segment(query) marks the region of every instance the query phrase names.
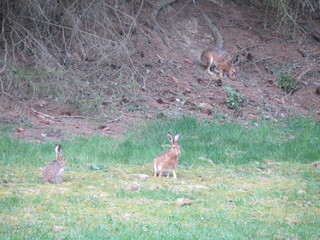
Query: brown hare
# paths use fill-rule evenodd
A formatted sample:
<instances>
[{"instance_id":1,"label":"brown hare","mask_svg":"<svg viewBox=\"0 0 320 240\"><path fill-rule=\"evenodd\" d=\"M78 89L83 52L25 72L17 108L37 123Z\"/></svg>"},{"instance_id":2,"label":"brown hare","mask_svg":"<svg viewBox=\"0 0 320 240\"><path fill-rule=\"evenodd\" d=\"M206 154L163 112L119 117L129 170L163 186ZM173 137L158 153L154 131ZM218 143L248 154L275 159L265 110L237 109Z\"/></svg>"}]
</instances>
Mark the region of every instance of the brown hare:
<instances>
[{"instance_id":1,"label":"brown hare","mask_svg":"<svg viewBox=\"0 0 320 240\"><path fill-rule=\"evenodd\" d=\"M61 145L57 144L55 148L56 155L56 159L48 163L42 170L42 172L43 182L47 182L57 184L62 183L63 181L64 172L65 160L62 155L62 149Z\"/></svg>"},{"instance_id":2,"label":"brown hare","mask_svg":"<svg viewBox=\"0 0 320 240\"><path fill-rule=\"evenodd\" d=\"M203 51L201 57L201 61L205 63L207 67L206 66L206 70L209 74L213 74L210 69L213 63L219 72L219 77L222 78L224 77L224 74L226 71L231 79L235 79L237 73L236 68L235 68L239 61L239 54L233 62L231 58L227 52L221 49L216 47L217 48L209 48Z\"/></svg>"},{"instance_id":3,"label":"brown hare","mask_svg":"<svg viewBox=\"0 0 320 240\"><path fill-rule=\"evenodd\" d=\"M178 163L178 158L181 153L180 149L180 145L178 144L179 138L179 134L175 135L174 139L169 131L168 136L171 143L171 147L170 150L164 152L159 155L155 158L153 162L154 170L154 177L157 177L157 173L159 177L159 179L162 175L164 170L168 169L172 169L174 179L175 178L177 178L176 171L176 167ZM169 171L167 177L169 178Z\"/></svg>"}]
</instances>

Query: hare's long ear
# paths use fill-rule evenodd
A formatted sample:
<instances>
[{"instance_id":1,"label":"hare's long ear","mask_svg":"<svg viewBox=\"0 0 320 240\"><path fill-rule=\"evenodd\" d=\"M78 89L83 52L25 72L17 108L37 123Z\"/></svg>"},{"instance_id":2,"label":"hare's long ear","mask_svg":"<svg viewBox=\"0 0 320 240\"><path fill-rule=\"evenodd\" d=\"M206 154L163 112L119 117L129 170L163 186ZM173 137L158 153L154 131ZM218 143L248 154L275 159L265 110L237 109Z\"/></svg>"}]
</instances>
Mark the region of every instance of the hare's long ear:
<instances>
[{"instance_id":1,"label":"hare's long ear","mask_svg":"<svg viewBox=\"0 0 320 240\"><path fill-rule=\"evenodd\" d=\"M168 136L169 140L171 143L171 144L175 143L173 141L173 138L170 132L168 132Z\"/></svg>"},{"instance_id":2,"label":"hare's long ear","mask_svg":"<svg viewBox=\"0 0 320 240\"><path fill-rule=\"evenodd\" d=\"M60 144L56 144L56 149L55 147L56 154L61 154L62 152L62 148Z\"/></svg>"},{"instance_id":3,"label":"hare's long ear","mask_svg":"<svg viewBox=\"0 0 320 240\"><path fill-rule=\"evenodd\" d=\"M174 143L178 143L180 134L179 133L175 135L174 139Z\"/></svg>"},{"instance_id":4,"label":"hare's long ear","mask_svg":"<svg viewBox=\"0 0 320 240\"><path fill-rule=\"evenodd\" d=\"M240 56L238 55L237 54L236 59L231 63L236 66L239 64L240 60Z\"/></svg>"}]
</instances>

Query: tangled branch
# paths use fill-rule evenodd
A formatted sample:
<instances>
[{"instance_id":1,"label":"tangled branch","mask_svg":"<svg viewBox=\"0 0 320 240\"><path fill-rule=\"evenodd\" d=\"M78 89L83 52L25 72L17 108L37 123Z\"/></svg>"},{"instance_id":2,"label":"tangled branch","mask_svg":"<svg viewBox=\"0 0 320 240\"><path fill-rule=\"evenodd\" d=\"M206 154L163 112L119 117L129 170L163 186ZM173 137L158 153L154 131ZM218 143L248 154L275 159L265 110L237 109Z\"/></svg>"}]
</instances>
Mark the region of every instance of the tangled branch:
<instances>
[{"instance_id":1,"label":"tangled branch","mask_svg":"<svg viewBox=\"0 0 320 240\"><path fill-rule=\"evenodd\" d=\"M295 37L296 33L301 33L305 36L311 35L299 21L304 18L309 20L312 15L316 18L320 16L316 16L318 11L320 10L320 2L317 0L298 0L300 1L292 0L264 0L267 7L272 9L276 11L276 14L278 18L279 27L283 26L291 32L293 28L293 32L292 36Z\"/></svg>"},{"instance_id":2,"label":"tangled branch","mask_svg":"<svg viewBox=\"0 0 320 240\"><path fill-rule=\"evenodd\" d=\"M123 0L112 1L94 0L54 1L18 0L11 1L7 0L0 3L0 19L2 28L1 39L5 47L4 62L0 63L1 72L7 71L6 78L0 82L2 92L9 92L13 95L25 99L32 99L36 97L44 97L68 103L89 113L95 111L102 106L106 99L113 101L125 95L129 96L136 94L136 89L145 84L143 77L137 70L133 63L132 58L136 51L132 41L133 35L140 30L137 21L143 5L143 0L130 2Z\"/></svg>"}]
</instances>

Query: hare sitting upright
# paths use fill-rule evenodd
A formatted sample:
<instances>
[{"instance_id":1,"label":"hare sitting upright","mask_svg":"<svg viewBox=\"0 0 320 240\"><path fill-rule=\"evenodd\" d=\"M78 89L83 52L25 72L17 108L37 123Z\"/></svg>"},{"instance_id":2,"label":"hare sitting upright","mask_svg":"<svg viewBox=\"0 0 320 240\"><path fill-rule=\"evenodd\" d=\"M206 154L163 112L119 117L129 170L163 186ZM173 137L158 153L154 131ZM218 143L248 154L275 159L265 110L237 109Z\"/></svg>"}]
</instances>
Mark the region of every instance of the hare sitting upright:
<instances>
[{"instance_id":1,"label":"hare sitting upright","mask_svg":"<svg viewBox=\"0 0 320 240\"><path fill-rule=\"evenodd\" d=\"M177 178L176 171L176 167L178 163L178 158L181 153L180 149L180 145L178 144L179 138L179 134L175 135L174 139L169 131L168 136L171 143L171 149L162 153L155 158L153 163L154 165L154 177L157 177L157 174L159 174L159 178L161 177L164 170L168 169L172 169L173 174L174 178ZM167 176L168 178L169 176L169 171Z\"/></svg>"},{"instance_id":2,"label":"hare sitting upright","mask_svg":"<svg viewBox=\"0 0 320 240\"><path fill-rule=\"evenodd\" d=\"M214 73L210 71L210 69L213 63L214 64L216 69L219 71L219 77L222 78L224 77L224 73L228 73L228 74L231 79L235 79L236 77L237 72L236 70L236 66L239 62L239 54L233 62L231 58L227 52L217 47L214 48L209 48L203 51L201 57L201 61L205 63L206 65L206 70L209 74L213 74Z\"/></svg>"},{"instance_id":3,"label":"hare sitting upright","mask_svg":"<svg viewBox=\"0 0 320 240\"><path fill-rule=\"evenodd\" d=\"M65 160L62 155L62 149L61 145L57 144L55 148L56 155L56 159L50 162L43 168L42 172L43 182L47 182L51 183L58 184L63 182L64 168L65 164Z\"/></svg>"}]
</instances>

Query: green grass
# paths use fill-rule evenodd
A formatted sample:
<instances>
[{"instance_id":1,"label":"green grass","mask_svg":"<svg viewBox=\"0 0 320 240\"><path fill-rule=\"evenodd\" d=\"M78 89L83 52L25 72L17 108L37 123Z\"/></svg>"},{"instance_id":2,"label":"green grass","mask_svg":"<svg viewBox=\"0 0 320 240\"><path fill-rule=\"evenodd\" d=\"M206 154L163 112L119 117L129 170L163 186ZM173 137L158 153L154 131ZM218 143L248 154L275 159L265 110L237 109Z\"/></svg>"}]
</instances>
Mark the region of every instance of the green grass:
<instances>
[{"instance_id":1,"label":"green grass","mask_svg":"<svg viewBox=\"0 0 320 240\"><path fill-rule=\"evenodd\" d=\"M307 163L319 160L320 150L319 146L320 138L320 125L310 120L304 119L293 119L277 124L266 122L261 122L245 127L234 122L226 123L204 121L200 122L190 117L182 117L173 120L152 122L143 124L137 129L132 128L125 136L115 139L96 136L89 138L78 138L74 140L61 142L64 155L67 159L69 167L79 168L89 163L98 163L106 167L115 164L142 164L150 162L157 154L168 149L169 142L167 136L168 131L181 134L180 141L182 152L180 164L190 166L206 163L198 158L211 159L214 163L235 164L245 164L270 159L268 160ZM49 160L54 158L54 143L40 144L19 141L3 135L0 139L1 164L12 166L14 164L20 165L41 166Z\"/></svg>"},{"instance_id":2,"label":"green grass","mask_svg":"<svg viewBox=\"0 0 320 240\"><path fill-rule=\"evenodd\" d=\"M320 239L320 202L319 198L320 184L320 171L308 163L320 160L320 126L307 119L293 119L277 124L264 122L245 127L235 123L199 122L192 118L183 117L169 121L159 121L142 125L136 130L131 129L125 136L117 138L108 138L97 136L61 142L67 163L64 183L56 185L42 183L40 167L54 158L53 143L39 144L19 141L7 136L0 137L0 239L309 239ZM167 131L182 133L180 141L182 152L177 173L178 179L168 178L156 179L152 177L152 159L164 149L161 145L167 144ZM191 205L181 207L176 204L177 198L186 198L192 201ZM149 174L150 178L142 181L131 176L135 173ZM100 170L90 170L89 163L96 163ZM269 165L264 162L266 158L282 165ZM138 191L130 191L130 185L138 186ZM212 162L199 160L199 156Z\"/></svg>"}]
</instances>

